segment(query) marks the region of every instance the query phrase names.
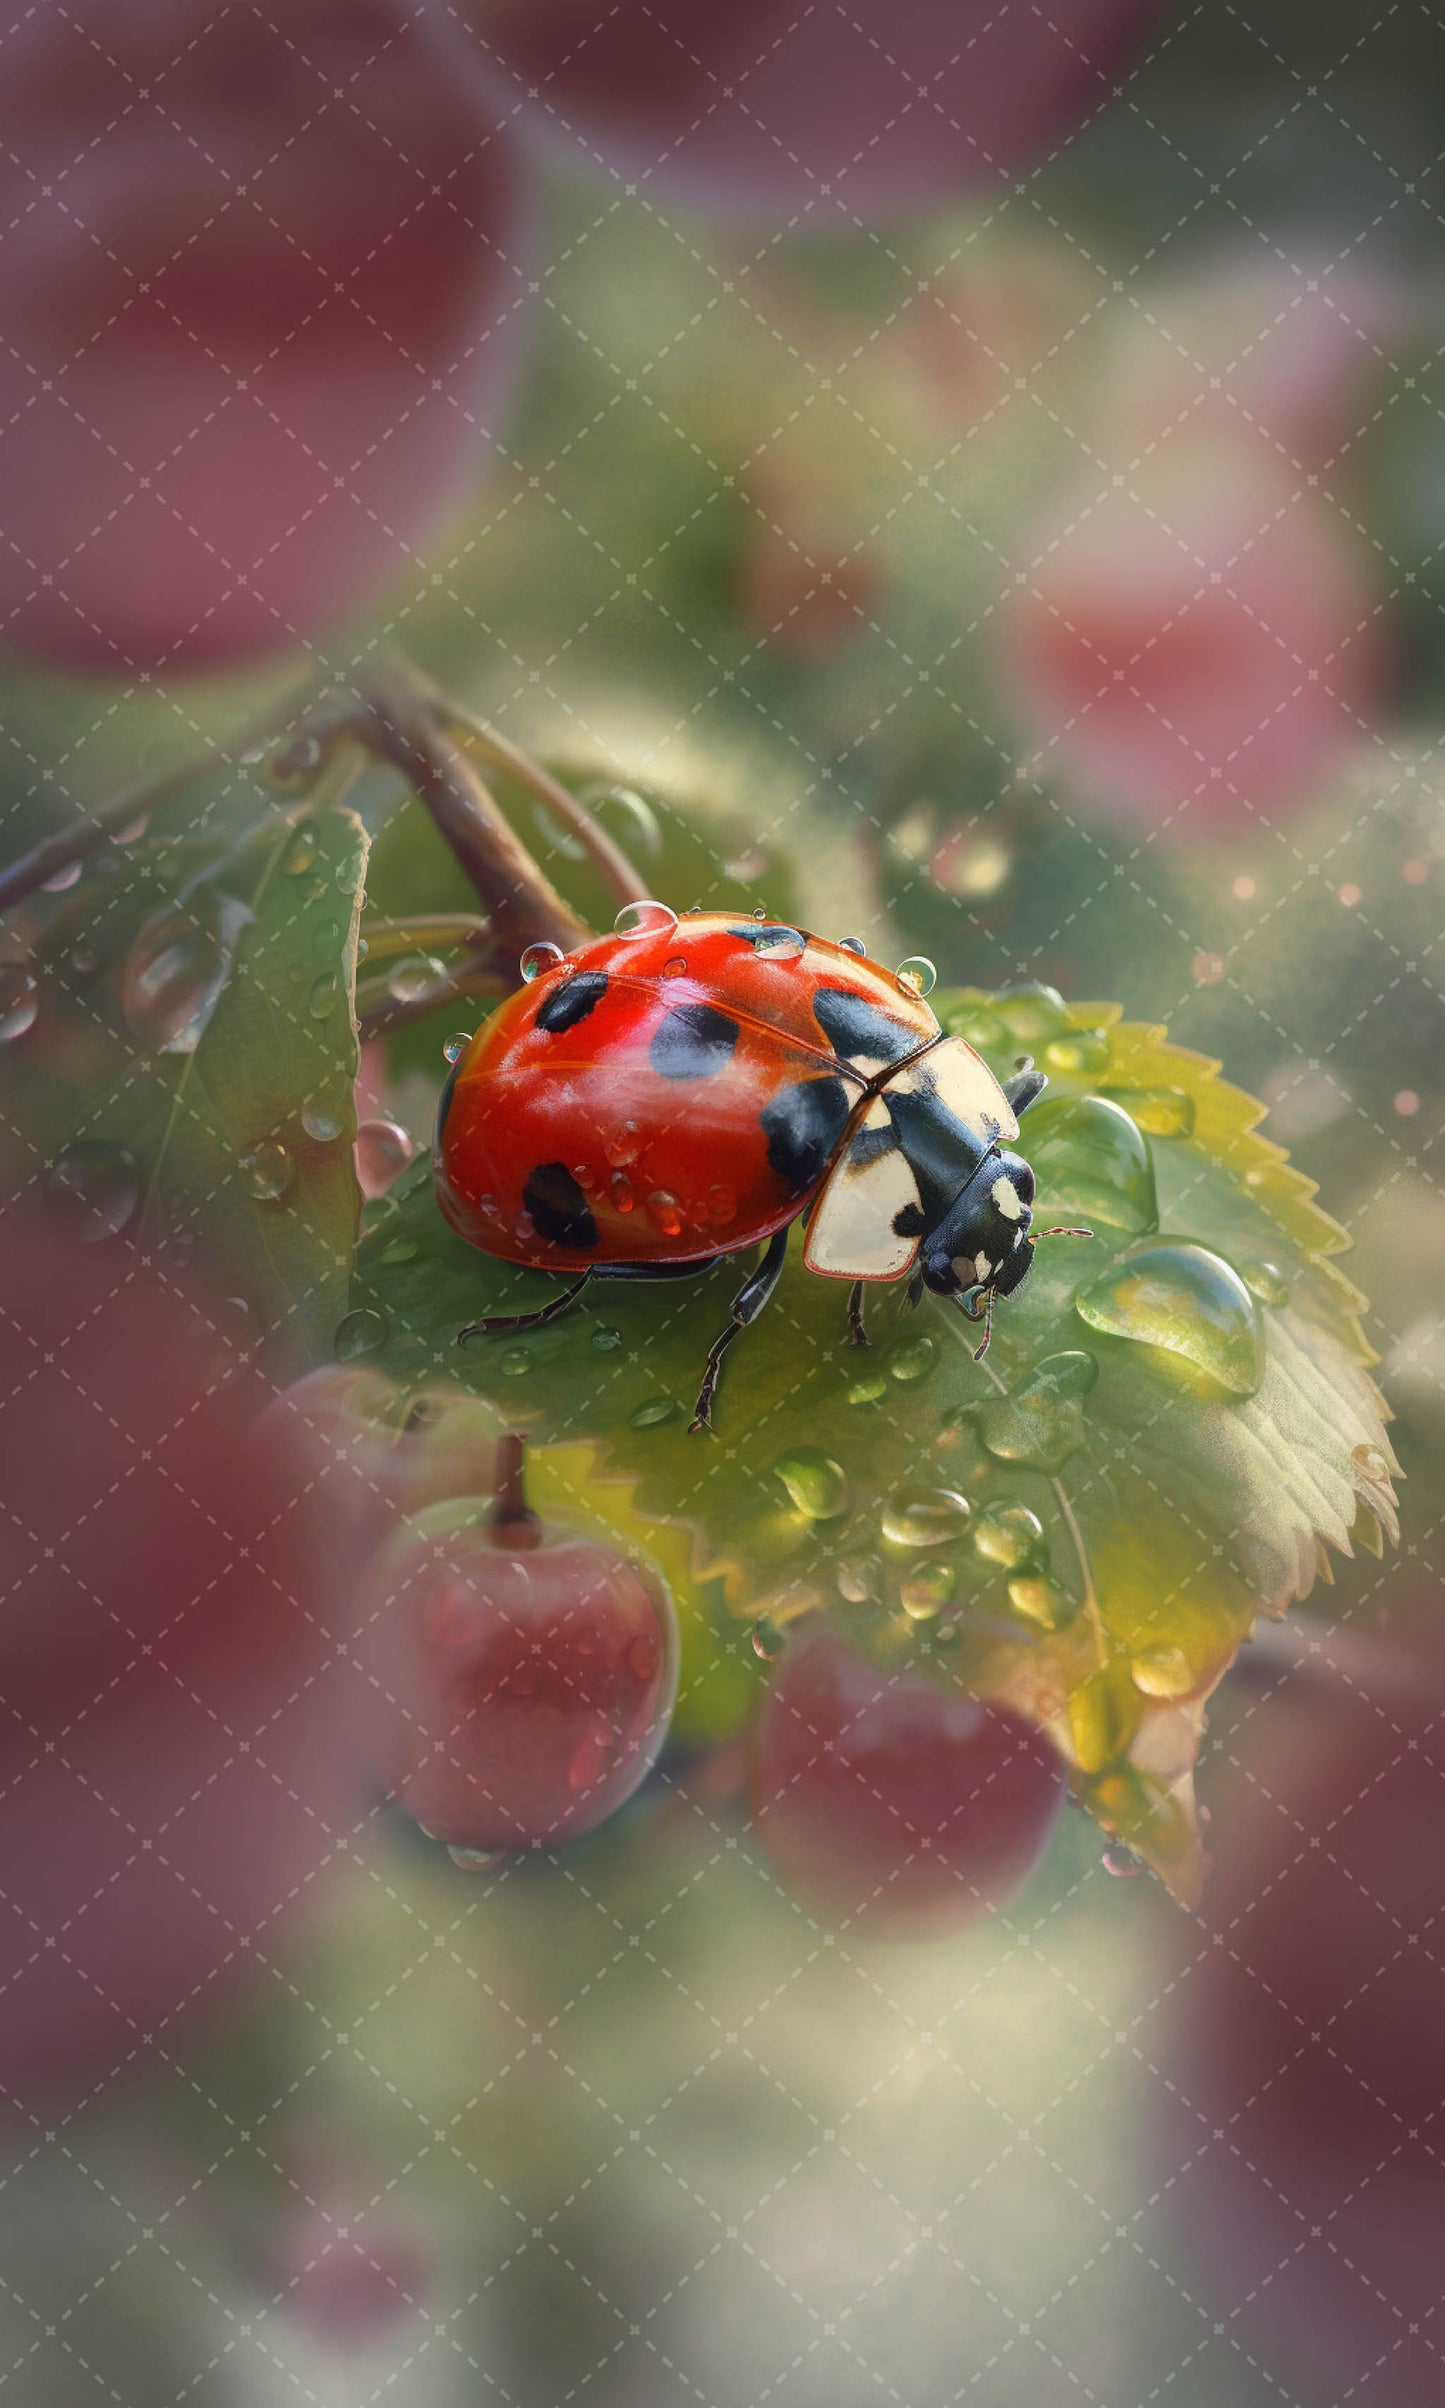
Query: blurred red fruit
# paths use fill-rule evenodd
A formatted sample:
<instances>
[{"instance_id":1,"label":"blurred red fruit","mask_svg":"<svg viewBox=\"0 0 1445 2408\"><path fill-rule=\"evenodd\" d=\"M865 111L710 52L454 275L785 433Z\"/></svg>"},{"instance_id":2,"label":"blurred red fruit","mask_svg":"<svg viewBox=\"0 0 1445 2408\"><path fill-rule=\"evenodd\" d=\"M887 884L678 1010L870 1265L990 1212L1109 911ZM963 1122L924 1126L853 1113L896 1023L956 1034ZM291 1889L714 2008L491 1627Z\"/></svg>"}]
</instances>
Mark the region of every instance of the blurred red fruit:
<instances>
[{"instance_id":1,"label":"blurred red fruit","mask_svg":"<svg viewBox=\"0 0 1445 2408\"><path fill-rule=\"evenodd\" d=\"M404 572L479 470L509 383L520 224L514 165L442 11L420 16L402 0L296 0L288 10L218 9L198 0L78 0L71 8L23 11L0 38L0 400L8 466L0 583L0 637L64 666L217 665L307 642Z\"/></svg>"},{"instance_id":2,"label":"blurred red fruit","mask_svg":"<svg viewBox=\"0 0 1445 2408\"><path fill-rule=\"evenodd\" d=\"M1176 2002L1156 2139L1168 2152L1169 2193L1195 2256L1185 2278L1228 2323L1234 2345L1273 2376L1281 2396L1388 2401L1390 2408L1432 2408L1445 2394L1438 2329L1445 2208L1445 2160L1441 2147L1441 2036L1445 2021L1445 1688L1437 1674L1381 1652L1373 1667L1347 1642L1339 1676L1294 1675L1253 1710L1221 1764L1207 1773L1214 1865L1199 1926L1183 1928L1167 1994Z\"/></svg>"},{"instance_id":3,"label":"blurred red fruit","mask_svg":"<svg viewBox=\"0 0 1445 2408\"><path fill-rule=\"evenodd\" d=\"M593 1537L540 1524L520 1500L520 1442L507 1440L500 1452L501 1494L493 1512L465 1500L422 1515L385 1551L371 1593L374 1675L388 1703L387 1767L400 1801L426 1832L456 1849L483 1852L559 1844L594 1828L631 1797L653 1764L665 1738L676 1691L679 1641L671 1598L658 1575Z\"/></svg>"},{"instance_id":4,"label":"blurred red fruit","mask_svg":"<svg viewBox=\"0 0 1445 2408\"><path fill-rule=\"evenodd\" d=\"M290 2312L318 2345L340 2351L376 2347L398 2323L417 2311L427 2288L429 2265L420 2235L385 2211L359 2212L342 2194L297 2210L283 2234L279 2275Z\"/></svg>"},{"instance_id":5,"label":"blurred red fruit","mask_svg":"<svg viewBox=\"0 0 1445 2408\"><path fill-rule=\"evenodd\" d=\"M267 1391L202 1305L184 1300L117 1249L74 1253L12 1220L0 1248L0 1320L8 1372L0 1399L0 1784L6 1827L0 1858L0 2086L12 2107L102 2084L114 2070L175 2046L172 2022L184 2010L215 2010L238 1977L267 1968L281 1918L303 1903L356 1820L349 1613L364 1516L332 1513L325 1466L298 1431L255 1430Z\"/></svg>"},{"instance_id":6,"label":"blurred red fruit","mask_svg":"<svg viewBox=\"0 0 1445 2408\"><path fill-rule=\"evenodd\" d=\"M801 216L823 226L941 203L975 190L991 191L1051 150L1112 98L1112 78L1142 45L1159 12L1153 0L1075 0L1065 19L982 0L856 0L848 7L799 8L790 0L654 0L654 5L598 7L595 0L468 0L479 54L494 62L502 92L575 157L652 190L753 222L779 224Z\"/></svg>"},{"instance_id":7,"label":"blurred red fruit","mask_svg":"<svg viewBox=\"0 0 1445 2408\"><path fill-rule=\"evenodd\" d=\"M1066 783L1110 813L1155 822L1180 812L1196 834L1299 805L1359 742L1381 691L1383 650L1372 583L1357 541L1333 507L1248 449L1204 442L1141 466L1119 485L1091 486L1057 508L1053 523L1018 548L1037 555L1005 614L1005 666L1039 750L1023 767Z\"/></svg>"},{"instance_id":8,"label":"blurred red fruit","mask_svg":"<svg viewBox=\"0 0 1445 2408\"><path fill-rule=\"evenodd\" d=\"M871 626L881 603L883 580L875 563L863 552L835 558L773 526L759 525L752 531L742 565L737 601L739 616L764 650L809 665L831 659Z\"/></svg>"},{"instance_id":9,"label":"blurred red fruit","mask_svg":"<svg viewBox=\"0 0 1445 2408\"><path fill-rule=\"evenodd\" d=\"M919 1938L962 1929L1008 1900L1039 1861L1055 1828L1063 1797L1063 1762L1038 1730L1010 1712L937 1687L921 1677L881 1670L830 1631L820 1629L793 1643L770 1689L759 1726L753 1796L758 1833L789 1888L809 1912L828 1922L850 1921L863 1937Z\"/></svg>"}]
</instances>

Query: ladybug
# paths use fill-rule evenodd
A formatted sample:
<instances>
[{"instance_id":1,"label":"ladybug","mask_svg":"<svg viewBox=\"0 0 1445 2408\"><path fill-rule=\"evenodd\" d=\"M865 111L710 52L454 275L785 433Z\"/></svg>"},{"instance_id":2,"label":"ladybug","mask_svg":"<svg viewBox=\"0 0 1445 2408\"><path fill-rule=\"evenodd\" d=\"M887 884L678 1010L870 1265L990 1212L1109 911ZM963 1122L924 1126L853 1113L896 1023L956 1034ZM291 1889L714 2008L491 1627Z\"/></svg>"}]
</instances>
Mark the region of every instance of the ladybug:
<instances>
[{"instance_id":1,"label":"ladybug","mask_svg":"<svg viewBox=\"0 0 1445 2408\"><path fill-rule=\"evenodd\" d=\"M455 1064L441 1098L433 1163L440 1210L462 1237L493 1258L576 1278L536 1312L486 1318L459 1332L460 1339L539 1328L558 1317L594 1278L653 1280L695 1275L728 1254L765 1245L707 1359L691 1429L707 1429L725 1349L768 1303L784 1265L789 1225L806 1215L805 1266L847 1283L850 1341L866 1345L862 1302L867 1285L909 1279L915 1303L926 1287L985 1323L986 1350L994 1300L1016 1291L1033 1260L1034 1173L1009 1146L1046 1079L1026 1061L1003 1087L967 1043L945 1034L915 983L868 960L860 939L835 943L773 920L629 905L614 932L566 955L537 946L523 964L532 978L487 1019Z\"/></svg>"}]
</instances>

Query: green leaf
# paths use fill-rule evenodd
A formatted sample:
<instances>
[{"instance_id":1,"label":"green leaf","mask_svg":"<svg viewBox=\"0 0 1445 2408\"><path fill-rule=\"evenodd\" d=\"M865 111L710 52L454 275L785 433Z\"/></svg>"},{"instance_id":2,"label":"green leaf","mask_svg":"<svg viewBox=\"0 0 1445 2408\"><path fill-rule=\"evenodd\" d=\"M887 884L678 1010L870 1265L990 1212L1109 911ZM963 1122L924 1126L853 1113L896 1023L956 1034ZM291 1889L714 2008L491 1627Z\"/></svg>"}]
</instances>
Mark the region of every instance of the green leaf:
<instances>
[{"instance_id":1,"label":"green leaf","mask_svg":"<svg viewBox=\"0 0 1445 2408\"><path fill-rule=\"evenodd\" d=\"M881 1656L1006 1700L1047 1726L1069 1760L1078 1793L1104 1826L1144 1853L1184 1899L1195 1895L1201 1864L1191 1779L1203 1706L1260 1612L1275 1613L1308 1591L1327 1553L1395 1534L1394 1465L1357 1315L1362 1300L1331 1259L1346 1241L1278 1149L1254 1133L1262 1108L1216 1078L1217 1066L1102 1006L1066 1007L1048 988L944 995L939 1016L1003 1071L1027 1048L1050 1073L1051 1097L1024 1120L1020 1151L1037 1158L1040 1227L1087 1212L1092 1236L1046 1238L1022 1290L998 1307L990 1356L974 1362L979 1329L936 1298L911 1314L899 1289L869 1299L870 1349L848 1347L841 1289L805 1274L796 1242L773 1306L731 1352L710 1439L686 1428L703 1358L745 1269L732 1260L679 1288L600 1287L584 1306L526 1337L454 1343L463 1322L543 1302L556 1283L485 1259L444 1228L421 1169L359 1250L357 1292L378 1363L405 1383L432 1382L440 1369L493 1396L538 1445L588 1441L643 1515L692 1526L700 1572L718 1577L734 1616L781 1625L824 1611Z\"/></svg>"}]
</instances>

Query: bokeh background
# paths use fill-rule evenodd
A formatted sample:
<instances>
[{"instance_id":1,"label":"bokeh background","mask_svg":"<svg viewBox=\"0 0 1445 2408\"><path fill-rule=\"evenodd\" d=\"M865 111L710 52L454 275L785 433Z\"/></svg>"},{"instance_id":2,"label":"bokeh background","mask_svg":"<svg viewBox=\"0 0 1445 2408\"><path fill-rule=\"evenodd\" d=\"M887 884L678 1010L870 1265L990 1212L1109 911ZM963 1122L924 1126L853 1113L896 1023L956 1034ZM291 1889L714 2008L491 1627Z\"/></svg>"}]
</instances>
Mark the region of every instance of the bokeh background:
<instances>
[{"instance_id":1,"label":"bokeh background","mask_svg":"<svg viewBox=\"0 0 1445 2408\"><path fill-rule=\"evenodd\" d=\"M1196 1923L1148 1879L1117 1879L1080 1814L1010 1913L961 1940L885 1950L825 1944L751 1848L733 1762L676 1757L616 1824L573 1850L471 1880L374 1805L297 1877L306 1894L237 1994L213 1980L153 2048L11 2119L0 2186L0 2395L28 2403L626 2404L1179 2402L1179 2408L1427 2402L1445 2387L1438 2047L1445 1861L1435 1681L1440 1441L1445 1432L1445 1209L1439 1185L1445 788L1445 22L1436 6L1200 0L1146 11L1013 156L890 208L825 191L763 204L756 158L688 187L686 142L619 149L505 62L505 25L445 16L468 109L540 120L521 196L496 215L487 327L506 366L452 410L467 438L413 527L396 524L335 594L233 661L158 632L113 577L77 641L36 605L34 392L9 390L0 468L11 555L0 733L0 824L6 858L113 791L207 750L206 825L255 815L254 731L300 684L346 680L394 646L560 771L588 780L644 865L663 820L773 906L985 988L1032 980L1122 1006L1227 1065L1350 1233L1408 1480L1402 1553L1344 1566L1214 1704L1200 1787L1218 1823L1218 1887ZM423 1140L441 1072L431 1035L371 1069L388 1113ZM1028 82L1083 37L1068 7L1029 9L1008 74ZM32 215L35 167L12 123L7 246ZM812 10L839 60L859 37L847 11ZM23 1863L30 1810L16 1785L4 1857ZM1301 1898L1290 1882L1322 1834L1326 1874ZM25 1121L11 1100L3 1158L26 1162ZM122 566L143 595L150 565L141 535ZM31 975L9 939L7 1009Z\"/></svg>"}]
</instances>

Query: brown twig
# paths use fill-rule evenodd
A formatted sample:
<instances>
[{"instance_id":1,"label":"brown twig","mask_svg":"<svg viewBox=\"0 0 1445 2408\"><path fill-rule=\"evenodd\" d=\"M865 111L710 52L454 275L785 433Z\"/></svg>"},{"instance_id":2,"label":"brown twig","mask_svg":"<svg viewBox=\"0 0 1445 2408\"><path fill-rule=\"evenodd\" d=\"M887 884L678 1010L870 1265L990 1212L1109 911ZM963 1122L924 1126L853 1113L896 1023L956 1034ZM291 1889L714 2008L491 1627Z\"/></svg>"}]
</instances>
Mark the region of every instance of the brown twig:
<instances>
[{"instance_id":1,"label":"brown twig","mask_svg":"<svg viewBox=\"0 0 1445 2408\"><path fill-rule=\"evenodd\" d=\"M450 1004L475 996L500 997L512 991L518 981L504 970L494 958L489 940L485 950L479 950L413 995L400 998L385 993L368 1002L364 993L358 995L358 1026L361 1043L416 1023Z\"/></svg>"},{"instance_id":2,"label":"brown twig","mask_svg":"<svg viewBox=\"0 0 1445 2408\"><path fill-rule=\"evenodd\" d=\"M449 700L442 706L449 725L456 730L460 741L523 784L577 837L619 904L647 899L648 888L632 864L583 803L541 766L472 712Z\"/></svg>"}]
</instances>

